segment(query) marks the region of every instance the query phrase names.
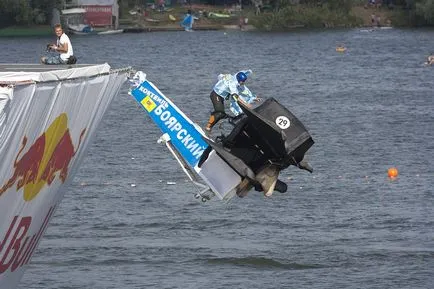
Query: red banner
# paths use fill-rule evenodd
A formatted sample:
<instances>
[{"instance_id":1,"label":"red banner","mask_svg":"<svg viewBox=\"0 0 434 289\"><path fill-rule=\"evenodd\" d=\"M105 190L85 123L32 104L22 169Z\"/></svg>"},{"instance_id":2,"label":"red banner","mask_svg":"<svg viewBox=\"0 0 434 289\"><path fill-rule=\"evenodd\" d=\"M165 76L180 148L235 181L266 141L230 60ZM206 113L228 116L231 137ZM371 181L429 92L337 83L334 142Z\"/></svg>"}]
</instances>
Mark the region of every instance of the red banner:
<instances>
[{"instance_id":1,"label":"red banner","mask_svg":"<svg viewBox=\"0 0 434 289\"><path fill-rule=\"evenodd\" d=\"M111 26L112 24L112 6L87 5L86 5L82 7L86 10L85 17L84 15L86 24L91 24L91 25L96 27L101 26Z\"/></svg>"}]
</instances>

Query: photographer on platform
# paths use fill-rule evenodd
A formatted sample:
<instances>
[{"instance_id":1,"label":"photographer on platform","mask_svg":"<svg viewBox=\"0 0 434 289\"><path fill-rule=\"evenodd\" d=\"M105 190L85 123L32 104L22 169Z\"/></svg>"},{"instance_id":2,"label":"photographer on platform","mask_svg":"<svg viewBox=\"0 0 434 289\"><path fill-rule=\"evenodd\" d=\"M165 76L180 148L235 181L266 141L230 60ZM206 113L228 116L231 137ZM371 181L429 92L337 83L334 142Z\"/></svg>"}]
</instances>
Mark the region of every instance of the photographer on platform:
<instances>
[{"instance_id":1,"label":"photographer on platform","mask_svg":"<svg viewBox=\"0 0 434 289\"><path fill-rule=\"evenodd\" d=\"M47 57L45 56L41 57L41 62L44 64L73 64L76 62L71 59L76 59L73 56L73 49L69 37L64 33L61 24L55 24L54 31L57 37L56 44L51 44L47 45L47 51L54 51L59 53L59 55L51 56Z\"/></svg>"}]
</instances>

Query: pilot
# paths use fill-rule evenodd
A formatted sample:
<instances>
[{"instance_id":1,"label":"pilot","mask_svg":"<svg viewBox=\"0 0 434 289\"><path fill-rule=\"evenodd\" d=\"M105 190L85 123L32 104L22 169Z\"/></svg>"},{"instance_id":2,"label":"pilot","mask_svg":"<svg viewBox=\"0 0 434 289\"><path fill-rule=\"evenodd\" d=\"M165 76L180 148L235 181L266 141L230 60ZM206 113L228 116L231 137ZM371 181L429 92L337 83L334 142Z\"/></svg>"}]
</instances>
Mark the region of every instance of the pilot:
<instances>
[{"instance_id":1,"label":"pilot","mask_svg":"<svg viewBox=\"0 0 434 289\"><path fill-rule=\"evenodd\" d=\"M239 95L239 91L247 80L249 74L253 73L250 69L246 71L240 71L234 75L230 74L220 74L218 77L218 82L214 86L210 96L214 109L211 115L205 128L205 132L209 134L216 123L222 119L226 117L224 106L224 99L228 100L232 97L238 99L238 101L243 102L246 106L251 107L248 103L244 101L242 97L238 97Z\"/></svg>"}]
</instances>

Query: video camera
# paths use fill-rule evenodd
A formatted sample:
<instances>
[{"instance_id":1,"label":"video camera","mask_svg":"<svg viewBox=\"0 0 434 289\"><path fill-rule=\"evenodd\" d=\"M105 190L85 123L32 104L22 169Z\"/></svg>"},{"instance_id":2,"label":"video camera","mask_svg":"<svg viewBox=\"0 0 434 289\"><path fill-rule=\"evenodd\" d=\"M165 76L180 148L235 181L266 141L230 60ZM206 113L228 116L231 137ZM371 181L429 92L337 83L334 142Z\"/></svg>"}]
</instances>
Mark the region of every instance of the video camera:
<instances>
[{"instance_id":1,"label":"video camera","mask_svg":"<svg viewBox=\"0 0 434 289\"><path fill-rule=\"evenodd\" d=\"M48 44L47 44L46 48L46 52L50 52L52 50L51 46L54 45L50 43Z\"/></svg>"}]
</instances>

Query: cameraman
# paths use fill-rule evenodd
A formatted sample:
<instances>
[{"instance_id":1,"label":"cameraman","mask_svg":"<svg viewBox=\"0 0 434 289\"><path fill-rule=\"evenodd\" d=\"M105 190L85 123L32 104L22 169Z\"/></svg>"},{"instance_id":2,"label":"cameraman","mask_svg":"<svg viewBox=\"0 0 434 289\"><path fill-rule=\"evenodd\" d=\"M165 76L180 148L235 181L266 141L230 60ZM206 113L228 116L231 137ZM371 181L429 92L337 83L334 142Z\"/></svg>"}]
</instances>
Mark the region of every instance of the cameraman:
<instances>
[{"instance_id":1,"label":"cameraman","mask_svg":"<svg viewBox=\"0 0 434 289\"><path fill-rule=\"evenodd\" d=\"M69 37L64 33L61 25L57 23L54 27L54 31L57 37L57 41L56 44L50 44L47 46L47 50L52 50L60 53L59 55L46 57L45 56L41 57L41 62L44 64L67 64L69 59L73 54L73 49Z\"/></svg>"}]
</instances>

